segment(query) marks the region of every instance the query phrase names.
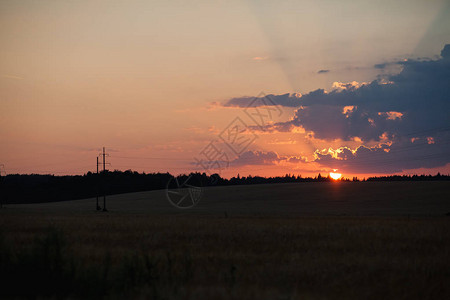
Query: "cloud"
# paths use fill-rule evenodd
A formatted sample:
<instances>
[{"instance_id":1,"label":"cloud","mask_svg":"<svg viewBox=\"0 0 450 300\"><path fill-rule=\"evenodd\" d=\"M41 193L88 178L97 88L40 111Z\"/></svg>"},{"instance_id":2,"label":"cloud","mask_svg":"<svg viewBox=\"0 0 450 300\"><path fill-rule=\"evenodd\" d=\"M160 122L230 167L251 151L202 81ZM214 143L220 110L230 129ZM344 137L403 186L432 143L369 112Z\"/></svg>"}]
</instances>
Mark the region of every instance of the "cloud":
<instances>
[{"instance_id":1,"label":"cloud","mask_svg":"<svg viewBox=\"0 0 450 300\"><path fill-rule=\"evenodd\" d=\"M271 151L267 152L259 151L247 151L242 153L239 157L230 162L231 166L235 166L254 165L273 165L281 161L283 159L275 152Z\"/></svg>"},{"instance_id":2,"label":"cloud","mask_svg":"<svg viewBox=\"0 0 450 300\"><path fill-rule=\"evenodd\" d=\"M441 52L441 57L443 57L445 59L450 59L450 44L446 44Z\"/></svg>"},{"instance_id":3,"label":"cloud","mask_svg":"<svg viewBox=\"0 0 450 300\"><path fill-rule=\"evenodd\" d=\"M356 171L374 172L374 170L395 171L412 168L441 166L450 162L450 86L450 45L446 45L441 53L441 58L436 60L412 59L396 62L403 68L398 74L386 76L368 83L359 83L355 81L349 83L335 82L330 92L320 89L302 95L294 94L270 95L279 106L298 107L290 121L271 124L259 130L271 132L291 132L300 128L307 134L313 134L314 138L324 140L360 141L364 145L376 143L376 148L364 146L352 151L343 148L341 155L345 155L344 159L324 153L317 155L317 161L324 164L336 164L338 169L342 167ZM233 98L223 105L244 107L251 98ZM412 141L414 137L423 143ZM370 161L368 157L375 157Z\"/></svg>"},{"instance_id":4,"label":"cloud","mask_svg":"<svg viewBox=\"0 0 450 300\"><path fill-rule=\"evenodd\" d=\"M416 132L449 126L450 122L449 118L450 104L449 98L450 92L450 55L446 49L450 49L447 45L442 52L443 57L438 60L419 61L415 60L402 61L403 69L399 74L388 76L387 81L376 80L369 83L360 83L356 82L344 83L337 82L333 83L333 89L330 93L322 89L315 90L296 99L299 107L291 121L270 125L269 130L276 128L284 129L300 126L307 131L313 131L316 137L322 139L333 139L352 140L355 136L364 141L380 141L379 137L386 131L389 135L400 136Z\"/></svg>"},{"instance_id":5,"label":"cloud","mask_svg":"<svg viewBox=\"0 0 450 300\"><path fill-rule=\"evenodd\" d=\"M301 98L301 94L295 93L289 93L281 95L276 95L270 94L265 96L259 97L248 97L248 96L233 98L229 100L222 104L222 106L227 107L239 107L244 108L250 106L255 107L264 103L270 105L278 105L288 107L298 107L300 104L299 99ZM264 98L269 98L271 101L257 101L260 100L264 100Z\"/></svg>"},{"instance_id":6,"label":"cloud","mask_svg":"<svg viewBox=\"0 0 450 300\"><path fill-rule=\"evenodd\" d=\"M387 111L389 112L379 112L378 115L387 117L386 118L386 119L391 120L401 119L403 117L403 113L399 112L391 111Z\"/></svg>"},{"instance_id":7,"label":"cloud","mask_svg":"<svg viewBox=\"0 0 450 300\"><path fill-rule=\"evenodd\" d=\"M295 164L299 163L303 163L308 162L307 158L306 158L302 156L292 156L286 159L288 160L285 160L289 163L293 163Z\"/></svg>"},{"instance_id":8,"label":"cloud","mask_svg":"<svg viewBox=\"0 0 450 300\"><path fill-rule=\"evenodd\" d=\"M317 72L319 74L327 73L331 71L326 69L322 69Z\"/></svg>"},{"instance_id":9,"label":"cloud","mask_svg":"<svg viewBox=\"0 0 450 300\"><path fill-rule=\"evenodd\" d=\"M360 146L354 149L343 147L336 149L328 148L330 149L317 150L315 154L316 158L315 161L332 169L336 169L352 173L391 173L400 172L406 169L431 168L442 166L448 163L448 156L449 150L448 143L440 139L440 145L436 145L435 138L423 138L421 142L412 142L405 140L389 143L383 143L372 147Z\"/></svg>"},{"instance_id":10,"label":"cloud","mask_svg":"<svg viewBox=\"0 0 450 300\"><path fill-rule=\"evenodd\" d=\"M385 67L389 64L387 63L379 63L381 64L376 64L375 63L374 68L378 69L382 69L387 68Z\"/></svg>"},{"instance_id":11,"label":"cloud","mask_svg":"<svg viewBox=\"0 0 450 300\"><path fill-rule=\"evenodd\" d=\"M273 151L263 152L265 151L246 151L237 158L230 162L230 166L235 167L250 165L276 165L282 162L297 164L301 162L305 162L308 160L302 156L281 156L277 153Z\"/></svg>"},{"instance_id":12,"label":"cloud","mask_svg":"<svg viewBox=\"0 0 450 300\"><path fill-rule=\"evenodd\" d=\"M364 82L361 83L354 81L351 82L346 83L340 82L333 82L332 87L333 90L335 91L350 90L354 90L362 86L368 84Z\"/></svg>"}]
</instances>

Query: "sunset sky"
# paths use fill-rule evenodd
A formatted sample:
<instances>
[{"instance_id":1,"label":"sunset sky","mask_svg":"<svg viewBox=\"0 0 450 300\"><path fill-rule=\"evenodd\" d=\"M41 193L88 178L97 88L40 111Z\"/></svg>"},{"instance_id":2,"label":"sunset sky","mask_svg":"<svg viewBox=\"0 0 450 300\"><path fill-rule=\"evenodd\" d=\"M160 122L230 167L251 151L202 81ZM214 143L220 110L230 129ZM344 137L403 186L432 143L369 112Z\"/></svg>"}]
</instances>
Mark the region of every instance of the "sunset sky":
<instances>
[{"instance_id":1,"label":"sunset sky","mask_svg":"<svg viewBox=\"0 0 450 300\"><path fill-rule=\"evenodd\" d=\"M225 177L254 175L271 176L289 173L311 176L336 170L347 177L392 174L450 173L450 44L450 12L450 1L438 0L364 1L213 1L40 1L2 0L0 7L0 164L4 164L6 173L81 174L95 170L96 157L105 145L108 155L109 169L180 173L195 171L217 173Z\"/></svg>"}]
</instances>

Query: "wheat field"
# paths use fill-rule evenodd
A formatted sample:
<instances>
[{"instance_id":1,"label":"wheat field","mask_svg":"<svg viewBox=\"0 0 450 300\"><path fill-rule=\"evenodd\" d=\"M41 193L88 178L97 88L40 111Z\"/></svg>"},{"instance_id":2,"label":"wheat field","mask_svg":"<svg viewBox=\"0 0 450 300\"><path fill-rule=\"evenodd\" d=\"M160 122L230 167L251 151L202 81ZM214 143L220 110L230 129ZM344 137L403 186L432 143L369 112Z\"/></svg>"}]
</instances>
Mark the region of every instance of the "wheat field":
<instances>
[{"instance_id":1,"label":"wheat field","mask_svg":"<svg viewBox=\"0 0 450 300\"><path fill-rule=\"evenodd\" d=\"M375 195L367 185L347 185L343 196L336 195L336 185L275 185L213 188L205 191L205 196L194 210L178 211L165 201L163 191L119 195L108 197L110 212L95 212L94 199L45 204L8 206L0 211L0 266L2 287L0 294L3 298L121 298L126 297L152 299L439 299L450 298L450 218L443 213L448 211L448 183L422 183L414 186L397 183L398 190L409 191L410 195L395 194L396 183L387 183L383 192L391 197L369 205L381 192ZM326 204L339 198L344 208L332 210L335 205ZM287 196L300 193L304 196L294 204ZM442 197L421 200L420 196L430 195ZM367 207L357 214L357 207ZM275 193L279 198L271 200ZM349 194L354 196L345 202Z\"/></svg>"}]
</instances>

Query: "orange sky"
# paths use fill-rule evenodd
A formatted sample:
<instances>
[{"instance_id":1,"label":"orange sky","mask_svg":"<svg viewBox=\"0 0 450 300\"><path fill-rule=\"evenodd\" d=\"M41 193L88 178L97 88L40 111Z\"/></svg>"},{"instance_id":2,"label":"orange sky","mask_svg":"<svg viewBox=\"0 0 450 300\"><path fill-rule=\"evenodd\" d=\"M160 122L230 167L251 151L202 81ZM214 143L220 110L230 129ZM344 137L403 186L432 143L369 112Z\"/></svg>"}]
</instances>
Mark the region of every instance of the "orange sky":
<instances>
[{"instance_id":1,"label":"orange sky","mask_svg":"<svg viewBox=\"0 0 450 300\"><path fill-rule=\"evenodd\" d=\"M418 56L435 57L450 39L447 31L442 36L440 26L435 26L446 1L385 1L375 4L371 1L351 2L317 1L127 1L116 3L101 1L1 1L0 6L0 133L0 162L8 173L82 174L94 170L96 157L104 145L108 149L110 169L181 173L199 169L193 162L210 142L218 139L221 132L237 117L252 125L242 109L220 106L231 98L265 94L306 93L319 88L331 90L334 82L370 82L381 72L373 68L374 64ZM354 148L360 145L357 141L327 140L315 139L299 128L296 132L256 133L257 137L246 149L250 151L273 152L282 159L271 164L229 166L220 171L224 177L247 174L269 176L291 173L307 176L330 173L332 167L312 162L316 150L345 146ZM294 108L282 107L280 113L269 122L287 121L293 118ZM432 169L408 170L404 172L450 172L450 165ZM374 173L347 174L343 176L368 176ZM291 157L302 158L300 162L287 162ZM319 70L333 70L319 74Z\"/></svg>"}]
</instances>

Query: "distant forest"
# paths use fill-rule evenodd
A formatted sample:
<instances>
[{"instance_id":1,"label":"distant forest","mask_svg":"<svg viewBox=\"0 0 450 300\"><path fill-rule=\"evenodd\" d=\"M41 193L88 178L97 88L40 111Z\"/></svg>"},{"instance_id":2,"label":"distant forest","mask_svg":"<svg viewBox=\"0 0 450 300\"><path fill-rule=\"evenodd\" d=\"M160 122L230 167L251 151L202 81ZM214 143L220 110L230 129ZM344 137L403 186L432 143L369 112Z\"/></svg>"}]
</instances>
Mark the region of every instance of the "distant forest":
<instances>
[{"instance_id":1,"label":"distant forest","mask_svg":"<svg viewBox=\"0 0 450 300\"><path fill-rule=\"evenodd\" d=\"M28 175L14 174L0 177L0 200L2 204L52 202L88 198L104 194L108 195L151 190L164 189L168 187L173 188L180 186L185 182L192 185L205 187L210 186L242 185L276 183L313 182L326 182L335 181L328 176L319 175L314 178L288 174L284 176L270 177L251 176L243 177L238 175L229 179L223 178L216 174L209 176L204 173L192 173L188 175L180 175L176 177L168 173L140 173L129 170L121 171L104 171L98 174L89 172L85 175L63 176L32 174ZM399 175L375 177L370 177L366 179L359 179L355 176L351 179L342 178L337 181L365 181L435 181L450 180L450 175L443 175L439 174L433 175Z\"/></svg>"}]
</instances>

